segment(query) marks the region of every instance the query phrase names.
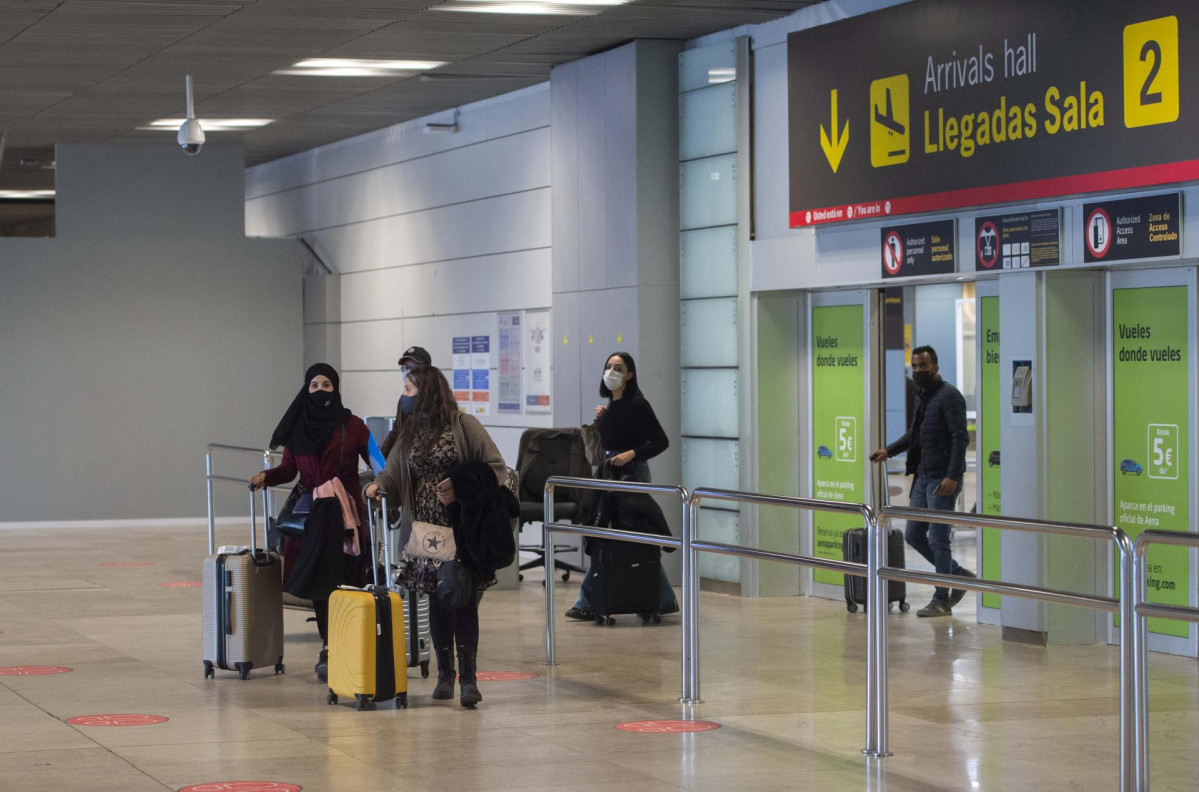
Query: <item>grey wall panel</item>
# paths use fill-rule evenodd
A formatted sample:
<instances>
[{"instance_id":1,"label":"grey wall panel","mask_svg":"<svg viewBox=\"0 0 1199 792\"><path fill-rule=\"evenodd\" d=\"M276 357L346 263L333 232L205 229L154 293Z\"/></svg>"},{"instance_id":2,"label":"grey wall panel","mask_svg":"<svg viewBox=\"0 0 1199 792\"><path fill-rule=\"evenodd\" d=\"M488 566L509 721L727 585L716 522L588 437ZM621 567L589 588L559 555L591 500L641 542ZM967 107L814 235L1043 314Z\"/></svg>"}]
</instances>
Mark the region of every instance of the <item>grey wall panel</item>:
<instances>
[{"instance_id":1,"label":"grey wall panel","mask_svg":"<svg viewBox=\"0 0 1199 792\"><path fill-rule=\"evenodd\" d=\"M544 127L520 134L482 142L395 164L373 168L248 201L246 211L272 217L272 235L295 235L321 229L483 199L488 197L547 187L550 183L549 128Z\"/></svg>"},{"instance_id":2,"label":"grey wall panel","mask_svg":"<svg viewBox=\"0 0 1199 792\"><path fill-rule=\"evenodd\" d=\"M338 323L303 324L303 347L304 351L303 364L305 369L316 363L321 362L327 363L340 371L343 367L342 354L342 325Z\"/></svg>"},{"instance_id":3,"label":"grey wall panel","mask_svg":"<svg viewBox=\"0 0 1199 792\"><path fill-rule=\"evenodd\" d=\"M549 83L545 83L460 108L459 131L451 135L428 135L423 132L426 121L449 121L453 112L414 120L321 147L319 158L306 152L252 168L246 173L245 194L249 200L393 163L424 157L545 126L549 123L550 111ZM247 225L248 233L255 235L277 235L256 224ZM270 214L260 218L264 222L272 222Z\"/></svg>"},{"instance_id":4,"label":"grey wall panel","mask_svg":"<svg viewBox=\"0 0 1199 792\"><path fill-rule=\"evenodd\" d=\"M182 157L175 146L61 146L57 148L59 206L84 219L60 225L57 238L36 241L0 239L5 284L0 293L0 402L0 522L201 517L205 512L202 453L209 441L263 445L303 379L302 276L308 253L293 240L247 240L231 213L241 215L242 152L214 146L197 159ZM246 514L245 490L219 490L218 503L223 514ZM253 458L226 462L225 473L248 474L255 468ZM179 212L190 214L190 223L180 223Z\"/></svg>"},{"instance_id":5,"label":"grey wall panel","mask_svg":"<svg viewBox=\"0 0 1199 792\"><path fill-rule=\"evenodd\" d=\"M580 67L576 62L553 70L552 179L554 192L560 196L574 196L578 194L580 181L579 137L579 122L578 115ZM578 203L572 200L558 200L553 202L552 215L553 263L553 284L556 291L574 291L579 288L580 248L580 220Z\"/></svg>"},{"instance_id":6,"label":"grey wall panel","mask_svg":"<svg viewBox=\"0 0 1199 792\"><path fill-rule=\"evenodd\" d=\"M305 322L337 322L341 321L340 278L335 275L313 274L305 276L303 286L303 307Z\"/></svg>"},{"instance_id":7,"label":"grey wall panel","mask_svg":"<svg viewBox=\"0 0 1199 792\"><path fill-rule=\"evenodd\" d=\"M549 188L377 220L323 231L316 235L329 257L331 265L340 273L487 255L497 253L549 247L551 243L550 226L550 196Z\"/></svg>"},{"instance_id":8,"label":"grey wall panel","mask_svg":"<svg viewBox=\"0 0 1199 792\"><path fill-rule=\"evenodd\" d=\"M577 123L578 143L578 191L566 198L577 205L579 252L579 290L603 289L607 284L606 268L609 262L608 212L613 209L608 200L607 183L612 165L608 160L605 139L608 128L608 88L605 84L605 68L589 62L588 67L580 70L578 85L579 98ZM612 56L612 52L596 57L601 64Z\"/></svg>"},{"instance_id":9,"label":"grey wall panel","mask_svg":"<svg viewBox=\"0 0 1199 792\"><path fill-rule=\"evenodd\" d=\"M638 51L643 43L639 42L603 55L605 88L604 103L605 125L602 143L605 177L601 193L605 206L603 233L606 239L605 259L593 263L603 275L602 285L607 288L621 288L636 285L642 263L639 259L638 217L640 212L654 210L639 204L638 186L640 181L639 164L644 143L639 137L638 118L649 110L641 105L638 95Z\"/></svg>"},{"instance_id":10,"label":"grey wall panel","mask_svg":"<svg viewBox=\"0 0 1199 792\"><path fill-rule=\"evenodd\" d=\"M590 297L586 293L566 292L554 295L554 308L551 314L551 346L553 350L552 391L552 410L556 422L563 426L581 425L591 422L590 405L585 416L581 394L580 380L581 350L585 344L585 338L580 333L579 304Z\"/></svg>"},{"instance_id":11,"label":"grey wall panel","mask_svg":"<svg viewBox=\"0 0 1199 792\"><path fill-rule=\"evenodd\" d=\"M478 257L438 263L352 273L342 276L342 321L389 319L411 316L472 313L484 311L547 308L552 301L549 279L545 277L550 261L549 248L517 253Z\"/></svg>"}]
</instances>

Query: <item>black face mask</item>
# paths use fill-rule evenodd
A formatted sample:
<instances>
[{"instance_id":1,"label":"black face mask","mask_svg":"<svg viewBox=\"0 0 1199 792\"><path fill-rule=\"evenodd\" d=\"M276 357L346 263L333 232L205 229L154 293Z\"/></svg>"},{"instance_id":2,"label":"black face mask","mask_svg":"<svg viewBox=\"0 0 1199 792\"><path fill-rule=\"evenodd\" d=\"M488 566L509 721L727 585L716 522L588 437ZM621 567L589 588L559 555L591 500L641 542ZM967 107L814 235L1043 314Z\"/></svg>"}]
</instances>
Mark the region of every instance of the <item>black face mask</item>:
<instances>
[{"instance_id":1,"label":"black face mask","mask_svg":"<svg viewBox=\"0 0 1199 792\"><path fill-rule=\"evenodd\" d=\"M337 395L333 392L321 390L308 392L307 398L311 407L320 410L325 410L339 401Z\"/></svg>"},{"instance_id":2,"label":"black face mask","mask_svg":"<svg viewBox=\"0 0 1199 792\"><path fill-rule=\"evenodd\" d=\"M935 376L932 372L926 371L915 371L912 375L914 382L919 389L923 391L928 389L930 385L934 382Z\"/></svg>"},{"instance_id":3,"label":"black face mask","mask_svg":"<svg viewBox=\"0 0 1199 792\"><path fill-rule=\"evenodd\" d=\"M401 395L399 402L399 406L402 413L411 416L414 412L416 400L416 396Z\"/></svg>"}]
</instances>

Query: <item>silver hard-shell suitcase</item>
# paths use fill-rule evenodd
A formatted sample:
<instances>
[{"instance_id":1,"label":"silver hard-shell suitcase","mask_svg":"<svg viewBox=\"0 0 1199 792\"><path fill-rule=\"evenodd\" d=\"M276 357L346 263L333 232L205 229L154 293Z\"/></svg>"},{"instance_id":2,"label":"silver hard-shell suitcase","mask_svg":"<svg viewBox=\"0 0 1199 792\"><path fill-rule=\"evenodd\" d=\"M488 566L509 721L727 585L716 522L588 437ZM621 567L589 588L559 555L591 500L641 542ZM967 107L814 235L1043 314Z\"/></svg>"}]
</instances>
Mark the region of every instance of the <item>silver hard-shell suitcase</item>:
<instances>
[{"instance_id":1,"label":"silver hard-shell suitcase","mask_svg":"<svg viewBox=\"0 0 1199 792\"><path fill-rule=\"evenodd\" d=\"M396 570L389 564L386 574L387 585L399 593L404 602L407 655L407 668L420 667L422 678L427 678L429 674L432 650L429 616L429 596L412 590L397 586L395 582ZM386 519L390 514L384 497L379 513L381 524L387 525L387 530L376 541L380 543L386 542L389 551L388 556L393 559L397 557L399 549L394 546L394 538L399 525L398 520L391 522ZM385 557L380 548L375 557L380 558ZM368 503L369 510L377 508L374 503Z\"/></svg>"},{"instance_id":2,"label":"silver hard-shell suitcase","mask_svg":"<svg viewBox=\"0 0 1199 792\"><path fill-rule=\"evenodd\" d=\"M248 548L206 557L203 563L202 584L203 618L203 657L205 678L215 677L215 669L236 670L241 679L246 679L253 668L273 667L276 674L283 673L282 563L279 556L255 546L255 492L250 493L251 542ZM264 546L266 529L264 521Z\"/></svg>"}]
</instances>

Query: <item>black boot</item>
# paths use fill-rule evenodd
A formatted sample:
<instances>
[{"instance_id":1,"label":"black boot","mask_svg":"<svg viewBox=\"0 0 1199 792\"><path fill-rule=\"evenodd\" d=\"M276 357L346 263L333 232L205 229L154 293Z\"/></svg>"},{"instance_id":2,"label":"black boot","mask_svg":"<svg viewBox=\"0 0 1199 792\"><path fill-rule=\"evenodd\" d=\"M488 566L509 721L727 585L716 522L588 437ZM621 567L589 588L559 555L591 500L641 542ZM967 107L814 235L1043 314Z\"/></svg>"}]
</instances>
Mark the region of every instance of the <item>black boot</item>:
<instances>
[{"instance_id":1,"label":"black boot","mask_svg":"<svg viewBox=\"0 0 1199 792\"><path fill-rule=\"evenodd\" d=\"M464 647L458 646L458 656L460 671L460 703L464 707L473 709L483 699L477 685L476 671L477 647Z\"/></svg>"},{"instance_id":2,"label":"black boot","mask_svg":"<svg viewBox=\"0 0 1199 792\"><path fill-rule=\"evenodd\" d=\"M434 700L447 700L453 697L454 684L455 680L454 654L452 648L436 649L438 673L438 680L432 695Z\"/></svg>"}]
</instances>

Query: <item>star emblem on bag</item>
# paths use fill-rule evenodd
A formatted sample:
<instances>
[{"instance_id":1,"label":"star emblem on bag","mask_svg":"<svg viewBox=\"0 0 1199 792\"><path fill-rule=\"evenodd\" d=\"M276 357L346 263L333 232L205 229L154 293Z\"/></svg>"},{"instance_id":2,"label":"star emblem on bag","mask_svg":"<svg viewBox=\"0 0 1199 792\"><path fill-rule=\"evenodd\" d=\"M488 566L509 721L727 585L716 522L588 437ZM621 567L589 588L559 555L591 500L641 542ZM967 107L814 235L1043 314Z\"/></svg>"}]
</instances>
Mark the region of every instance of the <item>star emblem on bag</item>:
<instances>
[{"instance_id":1,"label":"star emblem on bag","mask_svg":"<svg viewBox=\"0 0 1199 792\"><path fill-rule=\"evenodd\" d=\"M437 551L442 543L442 541L438 535L433 535L426 538L426 545L429 550L433 551Z\"/></svg>"}]
</instances>

